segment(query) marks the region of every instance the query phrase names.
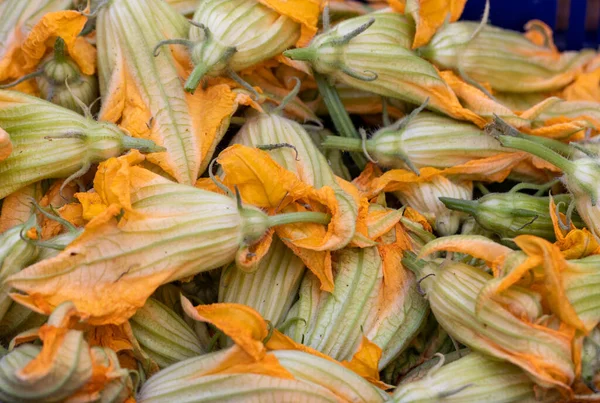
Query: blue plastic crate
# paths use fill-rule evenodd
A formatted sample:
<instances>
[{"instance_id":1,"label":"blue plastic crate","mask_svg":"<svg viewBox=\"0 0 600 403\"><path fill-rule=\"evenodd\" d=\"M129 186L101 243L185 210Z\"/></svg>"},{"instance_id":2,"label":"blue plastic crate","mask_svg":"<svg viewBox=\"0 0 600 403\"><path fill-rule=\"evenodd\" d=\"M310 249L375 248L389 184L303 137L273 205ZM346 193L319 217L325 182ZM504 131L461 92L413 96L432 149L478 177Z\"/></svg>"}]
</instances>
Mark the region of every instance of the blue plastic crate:
<instances>
[{"instance_id":1,"label":"blue plastic crate","mask_svg":"<svg viewBox=\"0 0 600 403\"><path fill-rule=\"evenodd\" d=\"M600 42L600 32L598 28L598 11L600 7L600 2L595 0L490 0L490 22L494 25L505 28L522 31L526 22L532 19L539 19L548 24L555 31L555 41L558 48L562 50L578 50L584 48L592 48L597 49ZM463 19L472 20L480 20L484 10L485 0L468 0L463 15Z\"/></svg>"}]
</instances>

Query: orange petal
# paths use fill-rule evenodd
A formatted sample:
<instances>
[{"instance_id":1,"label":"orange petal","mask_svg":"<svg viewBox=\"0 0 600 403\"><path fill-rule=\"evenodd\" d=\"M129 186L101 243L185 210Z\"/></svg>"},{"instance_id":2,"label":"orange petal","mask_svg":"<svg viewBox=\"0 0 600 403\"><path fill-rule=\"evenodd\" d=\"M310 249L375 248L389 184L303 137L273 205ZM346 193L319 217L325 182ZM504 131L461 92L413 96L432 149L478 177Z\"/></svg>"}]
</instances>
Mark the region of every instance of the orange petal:
<instances>
[{"instance_id":1,"label":"orange petal","mask_svg":"<svg viewBox=\"0 0 600 403\"><path fill-rule=\"evenodd\" d=\"M94 47L82 38L77 38L88 19L81 13L74 11L58 11L45 14L42 18L33 28L24 42L21 47L24 61L23 67L24 73L33 72L46 53L48 49L54 46L54 42L57 37L61 37L65 42L70 56L76 61L84 74L91 75L95 73L95 65L96 53Z\"/></svg>"},{"instance_id":2,"label":"orange petal","mask_svg":"<svg viewBox=\"0 0 600 403\"><path fill-rule=\"evenodd\" d=\"M416 24L416 32L412 47L413 49L426 45L439 28L448 20L451 22L458 21L466 3L466 0L406 0L405 13L411 15Z\"/></svg>"},{"instance_id":3,"label":"orange petal","mask_svg":"<svg viewBox=\"0 0 600 403\"><path fill-rule=\"evenodd\" d=\"M106 347L116 352L133 350L133 346L127 333L123 330L122 326L112 325L95 326L86 331L86 339L89 345L93 347L94 346Z\"/></svg>"},{"instance_id":4,"label":"orange petal","mask_svg":"<svg viewBox=\"0 0 600 403\"><path fill-rule=\"evenodd\" d=\"M357 351L352 357L351 361L342 361L342 365L358 374L373 384L384 390L392 388L392 386L380 381L378 365L382 355L382 349L374 343L371 342L367 337L363 336Z\"/></svg>"},{"instance_id":5,"label":"orange petal","mask_svg":"<svg viewBox=\"0 0 600 403\"><path fill-rule=\"evenodd\" d=\"M298 23L302 24L301 36L296 45L302 47L307 45L317 32L317 25L319 20L321 4L321 0L259 0L259 2L279 13L288 17Z\"/></svg>"},{"instance_id":6,"label":"orange petal","mask_svg":"<svg viewBox=\"0 0 600 403\"><path fill-rule=\"evenodd\" d=\"M102 200L107 205L115 204L126 210L131 210L131 199L130 190L131 174L130 170L131 166L141 163L145 157L137 150L134 150L123 156L106 160L99 165L94 181L94 188Z\"/></svg>"},{"instance_id":7,"label":"orange petal","mask_svg":"<svg viewBox=\"0 0 600 403\"><path fill-rule=\"evenodd\" d=\"M560 227L559 220L565 223L566 219L565 215L561 213L557 216L557 210L553 198L550 198L550 205L549 210L553 225L556 238L556 244L559 248L566 259L579 259L594 254L600 253L600 245L593 234L586 229L577 229L572 223L568 232Z\"/></svg>"},{"instance_id":8,"label":"orange petal","mask_svg":"<svg viewBox=\"0 0 600 403\"><path fill-rule=\"evenodd\" d=\"M104 202L99 194L95 192L88 192L84 193L77 193L75 196L81 204L82 210L82 218L87 221L91 220L96 217L102 214L109 206Z\"/></svg>"},{"instance_id":9,"label":"orange petal","mask_svg":"<svg viewBox=\"0 0 600 403\"><path fill-rule=\"evenodd\" d=\"M264 357L266 350L262 342L267 336L269 332L266 325L265 321L258 312L251 308L242 304L228 303L218 303L207 305L200 305L193 307L192 303L186 298L181 295L181 302L184 310L188 316L195 320L210 323L222 331L255 360L260 360Z\"/></svg>"},{"instance_id":10,"label":"orange petal","mask_svg":"<svg viewBox=\"0 0 600 403\"><path fill-rule=\"evenodd\" d=\"M583 73L577 76L574 82L564 89L561 94L561 98L570 101L587 101L600 102L600 69L595 69L591 71ZM595 60L599 59L597 56Z\"/></svg>"},{"instance_id":11,"label":"orange petal","mask_svg":"<svg viewBox=\"0 0 600 403\"><path fill-rule=\"evenodd\" d=\"M192 94L186 94L186 96L192 117L193 125L198 128L198 135L200 138L202 161L199 173L202 173L210 161L218 143L222 138L229 126L229 120L237 108L236 95L227 84L217 84L204 89L200 87Z\"/></svg>"},{"instance_id":12,"label":"orange petal","mask_svg":"<svg viewBox=\"0 0 600 403\"><path fill-rule=\"evenodd\" d=\"M264 375L286 379L295 379L293 375L284 367L280 363L276 356L272 354L267 354L260 360L247 363L240 362L239 358L232 360L231 365L218 371L219 374L248 373Z\"/></svg>"},{"instance_id":13,"label":"orange petal","mask_svg":"<svg viewBox=\"0 0 600 403\"><path fill-rule=\"evenodd\" d=\"M440 72L440 76L452 89L465 106L480 116L488 120L492 119L494 114L499 116L509 123L515 126L520 127L525 120L520 118L516 115L508 108L492 99L479 89L467 83L456 75L453 71L448 70Z\"/></svg>"},{"instance_id":14,"label":"orange petal","mask_svg":"<svg viewBox=\"0 0 600 403\"><path fill-rule=\"evenodd\" d=\"M550 49L550 51L558 53L558 51L554 43L553 38L553 33L551 28L541 20L530 20L525 26L526 34L525 32L525 37L538 46L542 46Z\"/></svg>"},{"instance_id":15,"label":"orange petal","mask_svg":"<svg viewBox=\"0 0 600 403\"><path fill-rule=\"evenodd\" d=\"M37 332L38 336L43 343L42 351L23 368L19 370L19 374L24 377L33 377L42 376L52 370L53 364L56 360L57 355L63 346L65 337L70 330L82 319L82 315L76 310L73 304L68 303L63 305L53 313L51 320L52 324L44 324Z\"/></svg>"},{"instance_id":16,"label":"orange petal","mask_svg":"<svg viewBox=\"0 0 600 403\"><path fill-rule=\"evenodd\" d=\"M528 235L522 235L514 238L514 241L530 258L534 256L540 261L544 271L544 279L543 283L545 292L543 296L548 302L550 308L563 322L580 330L586 331L585 326L566 296L561 273L566 270L567 264L565 259L558 248L544 239ZM499 290L504 289L500 285Z\"/></svg>"},{"instance_id":17,"label":"orange petal","mask_svg":"<svg viewBox=\"0 0 600 403\"><path fill-rule=\"evenodd\" d=\"M427 231L432 233L433 231L432 227L431 226L425 217L416 210L412 208L407 206L404 210L404 216L410 220L419 224Z\"/></svg>"},{"instance_id":18,"label":"orange petal","mask_svg":"<svg viewBox=\"0 0 600 403\"><path fill-rule=\"evenodd\" d=\"M10 137L8 133L1 128L0 129L0 161L1 161L7 158L12 152L12 145Z\"/></svg>"},{"instance_id":19,"label":"orange petal","mask_svg":"<svg viewBox=\"0 0 600 403\"><path fill-rule=\"evenodd\" d=\"M328 292L332 292L334 288L333 271L332 266L331 251L316 251L298 247L293 243L285 239L282 239L287 246L302 260L305 265L320 281L320 289Z\"/></svg>"},{"instance_id":20,"label":"orange petal","mask_svg":"<svg viewBox=\"0 0 600 403\"><path fill-rule=\"evenodd\" d=\"M83 219L90 220L100 215L110 206L115 206L123 209L133 214L131 203L131 184L132 180L131 167L144 161L145 157L137 150L132 150L127 154L120 157L113 157L101 163L98 167L94 180L94 188L95 192L78 193L74 196L79 200L83 207Z\"/></svg>"},{"instance_id":21,"label":"orange petal","mask_svg":"<svg viewBox=\"0 0 600 403\"><path fill-rule=\"evenodd\" d=\"M41 188L40 184L32 184L17 191L4 198L0 218L0 233L1 233L17 225L25 223L32 215L32 199L37 200L39 199L41 192Z\"/></svg>"},{"instance_id":22,"label":"orange petal","mask_svg":"<svg viewBox=\"0 0 600 403\"><path fill-rule=\"evenodd\" d=\"M391 8L398 12L403 13L405 12L406 2L406 0L388 0L388 2Z\"/></svg>"},{"instance_id":23,"label":"orange petal","mask_svg":"<svg viewBox=\"0 0 600 403\"><path fill-rule=\"evenodd\" d=\"M335 190L327 185L317 189L303 182L292 172L285 169L279 165L264 151L236 144L223 151L218 157L218 161L224 172L224 183L232 189L237 186L244 201L259 207L269 209L281 208L283 212L294 211L302 211L302 206L290 203L297 201L303 201L311 206L311 210L327 212L331 215L331 220L327 227L321 225L308 223L292 224L283 225L276 228L278 235L299 247L318 251L339 249L347 244L354 232L354 222L348 223L346 219L348 211L343 210L349 205L340 203ZM342 181L337 181L344 191L350 191L350 186ZM359 197L355 189L350 196Z\"/></svg>"},{"instance_id":24,"label":"orange petal","mask_svg":"<svg viewBox=\"0 0 600 403\"><path fill-rule=\"evenodd\" d=\"M364 190L365 194L370 198L375 196L382 192L389 192L403 190L406 184L425 182L437 175L452 176L461 180L496 182L502 182L518 164L530 157L525 153L519 152L517 153L507 153L499 154L489 157L470 161L464 164L444 169L439 169L430 167L420 168L420 175L401 169L396 169L388 171L379 177L374 179L368 184L368 188Z\"/></svg>"},{"instance_id":25,"label":"orange petal","mask_svg":"<svg viewBox=\"0 0 600 403\"><path fill-rule=\"evenodd\" d=\"M265 345L269 351L286 350L293 350L300 351L314 355L328 360L334 362L338 362L329 356L318 351L312 348L296 342L294 340L282 333L277 330L274 330L271 336Z\"/></svg>"},{"instance_id":26,"label":"orange petal","mask_svg":"<svg viewBox=\"0 0 600 403\"><path fill-rule=\"evenodd\" d=\"M494 267L509 254L513 252L513 250L503 245L497 243L486 237L477 235L455 235L439 238L428 243L422 248L418 256L421 258L432 254L439 251L445 251L465 253L470 255L476 258L484 260L489 267Z\"/></svg>"}]
</instances>

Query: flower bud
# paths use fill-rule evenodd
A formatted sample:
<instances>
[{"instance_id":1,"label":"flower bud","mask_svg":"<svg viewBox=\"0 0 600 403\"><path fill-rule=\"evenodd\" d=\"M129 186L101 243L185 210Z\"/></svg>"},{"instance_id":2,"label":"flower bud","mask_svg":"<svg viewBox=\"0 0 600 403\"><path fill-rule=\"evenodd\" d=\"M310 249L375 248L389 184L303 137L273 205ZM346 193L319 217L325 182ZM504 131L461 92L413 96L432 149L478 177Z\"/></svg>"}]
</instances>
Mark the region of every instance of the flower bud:
<instances>
[{"instance_id":1,"label":"flower bud","mask_svg":"<svg viewBox=\"0 0 600 403\"><path fill-rule=\"evenodd\" d=\"M549 197L537 197L522 193L514 192L506 193L492 193L485 195L476 201L455 199L443 197L439 199L447 207L453 210L471 214L482 228L493 232L502 238L513 238L519 235L528 234L544 238L552 241L556 241L552 220L548 210L549 202ZM557 203L562 202L559 207L561 213L565 213L570 199L567 195L553 196ZM583 223L577 214L573 214L571 218L576 227L583 227Z\"/></svg>"},{"instance_id":2,"label":"flower bud","mask_svg":"<svg viewBox=\"0 0 600 403\"><path fill-rule=\"evenodd\" d=\"M43 98L53 103L82 114L84 113L79 103L89 107L99 96L99 92L97 80L94 76L84 75L76 63L65 54L65 44L61 37L56 40L53 57L42 66L42 74L36 78L40 93Z\"/></svg>"},{"instance_id":3,"label":"flower bud","mask_svg":"<svg viewBox=\"0 0 600 403\"><path fill-rule=\"evenodd\" d=\"M523 138L502 135L498 137L503 146L519 149L530 153L553 164L562 170L564 174L562 180L573 196L577 211L582 220L586 223L587 228L597 236L600 236L600 204L598 204L598 200L600 193L600 162L597 158L593 158L588 156L579 158L574 161L571 161L550 149L540 144Z\"/></svg>"},{"instance_id":4,"label":"flower bud","mask_svg":"<svg viewBox=\"0 0 600 403\"><path fill-rule=\"evenodd\" d=\"M329 148L360 152L364 150L381 166L391 168L411 169L429 166L439 168L446 168L466 163L474 159L485 158L501 153L508 152L492 137L487 135L475 125L455 120L428 112L423 112L407 120L399 120L396 124L380 129L364 142L359 139L353 139L334 136L328 136L323 144L324 148Z\"/></svg>"}]
</instances>

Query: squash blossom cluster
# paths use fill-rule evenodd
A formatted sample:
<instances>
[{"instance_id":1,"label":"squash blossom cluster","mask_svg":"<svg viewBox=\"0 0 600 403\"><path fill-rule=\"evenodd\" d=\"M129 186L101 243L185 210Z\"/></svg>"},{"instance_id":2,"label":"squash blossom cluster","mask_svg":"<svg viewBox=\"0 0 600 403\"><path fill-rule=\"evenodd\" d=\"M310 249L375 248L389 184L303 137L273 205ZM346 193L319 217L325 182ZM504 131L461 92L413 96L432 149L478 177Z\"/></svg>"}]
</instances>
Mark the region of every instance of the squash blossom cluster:
<instances>
[{"instance_id":1,"label":"squash blossom cluster","mask_svg":"<svg viewBox=\"0 0 600 403\"><path fill-rule=\"evenodd\" d=\"M480 22L460 19L467 0L0 0L0 402L37 402L169 403L178 402L490 402L582 402L600 400L600 57L595 50L560 51L554 43L552 30L540 20L529 21L519 33L489 23L489 0Z\"/></svg>"}]
</instances>

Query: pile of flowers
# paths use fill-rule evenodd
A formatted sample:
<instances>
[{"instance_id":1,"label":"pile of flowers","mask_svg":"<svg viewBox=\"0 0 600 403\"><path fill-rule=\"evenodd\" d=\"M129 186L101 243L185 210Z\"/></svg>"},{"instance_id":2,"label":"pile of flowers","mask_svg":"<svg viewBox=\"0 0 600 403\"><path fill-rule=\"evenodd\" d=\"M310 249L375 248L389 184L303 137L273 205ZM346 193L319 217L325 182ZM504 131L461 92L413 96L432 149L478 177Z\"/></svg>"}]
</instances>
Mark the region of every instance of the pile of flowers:
<instances>
[{"instance_id":1,"label":"pile of flowers","mask_svg":"<svg viewBox=\"0 0 600 403\"><path fill-rule=\"evenodd\" d=\"M489 3L479 23L459 20L466 0L321 1L317 0L0 0L0 402L188 402L221 401L300 402L531 402L600 401L600 58L595 51L559 52L549 27L540 21L529 21L523 34L495 27L488 21Z\"/></svg>"}]
</instances>

